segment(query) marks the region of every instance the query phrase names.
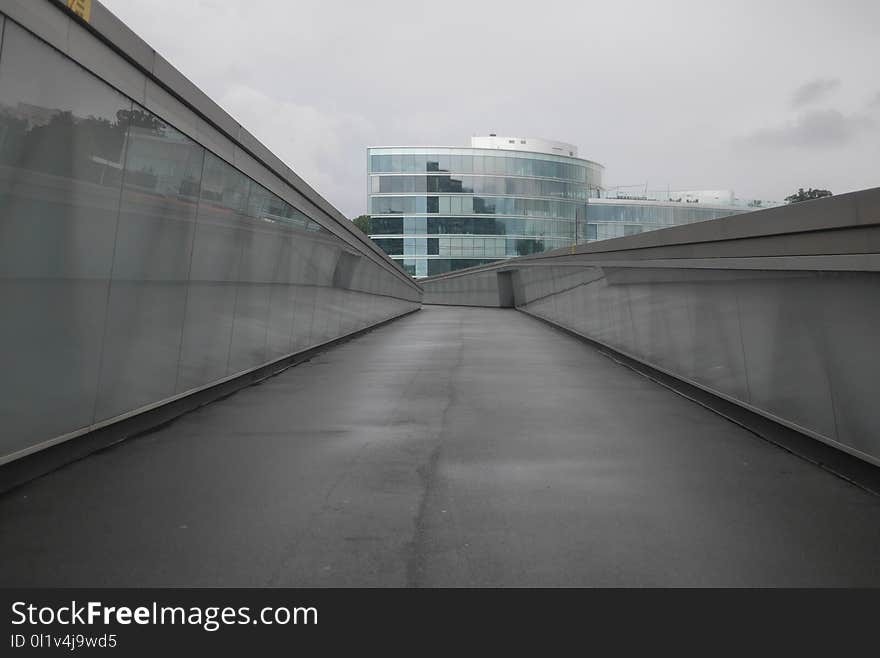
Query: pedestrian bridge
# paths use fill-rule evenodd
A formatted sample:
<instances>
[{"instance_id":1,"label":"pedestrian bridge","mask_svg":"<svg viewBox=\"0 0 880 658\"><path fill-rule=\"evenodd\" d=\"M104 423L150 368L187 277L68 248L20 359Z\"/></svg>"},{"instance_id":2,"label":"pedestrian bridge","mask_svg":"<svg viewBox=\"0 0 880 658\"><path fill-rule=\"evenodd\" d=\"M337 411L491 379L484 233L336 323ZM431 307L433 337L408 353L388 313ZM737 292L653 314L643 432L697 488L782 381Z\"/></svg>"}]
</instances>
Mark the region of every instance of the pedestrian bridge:
<instances>
[{"instance_id":1,"label":"pedestrian bridge","mask_svg":"<svg viewBox=\"0 0 880 658\"><path fill-rule=\"evenodd\" d=\"M0 60L0 366L0 586L415 586L880 585L880 407L876 403L880 365L880 188L587 245L413 281L298 176L98 3L85 22L54 1L1 0Z\"/></svg>"}]
</instances>

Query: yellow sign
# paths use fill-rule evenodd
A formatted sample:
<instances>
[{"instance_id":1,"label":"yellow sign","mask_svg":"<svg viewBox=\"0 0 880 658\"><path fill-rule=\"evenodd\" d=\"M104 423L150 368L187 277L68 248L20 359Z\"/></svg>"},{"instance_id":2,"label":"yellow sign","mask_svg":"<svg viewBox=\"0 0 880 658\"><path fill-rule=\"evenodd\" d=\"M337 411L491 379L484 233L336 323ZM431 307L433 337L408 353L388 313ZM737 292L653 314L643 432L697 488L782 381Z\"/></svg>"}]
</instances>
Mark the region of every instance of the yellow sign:
<instances>
[{"instance_id":1,"label":"yellow sign","mask_svg":"<svg viewBox=\"0 0 880 658\"><path fill-rule=\"evenodd\" d=\"M71 11L87 22L89 22L92 3L92 0L67 0L67 8Z\"/></svg>"}]
</instances>

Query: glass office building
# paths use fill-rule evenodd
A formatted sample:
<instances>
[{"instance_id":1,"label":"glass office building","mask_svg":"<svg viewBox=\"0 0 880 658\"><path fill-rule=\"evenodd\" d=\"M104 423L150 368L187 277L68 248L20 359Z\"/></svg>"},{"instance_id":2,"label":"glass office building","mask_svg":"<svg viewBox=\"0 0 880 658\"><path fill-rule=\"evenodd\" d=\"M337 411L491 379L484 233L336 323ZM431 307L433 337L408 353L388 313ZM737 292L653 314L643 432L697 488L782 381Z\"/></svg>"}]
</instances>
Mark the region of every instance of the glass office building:
<instances>
[{"instance_id":1,"label":"glass office building","mask_svg":"<svg viewBox=\"0 0 880 658\"><path fill-rule=\"evenodd\" d=\"M576 146L542 139L491 136L471 138L471 148L431 147L375 147L368 150L370 237L409 273L420 278L508 258L571 246L579 243L633 235L651 230L714 219L779 204L772 201L736 198L732 190L628 190L602 188L603 165L577 157Z\"/></svg>"},{"instance_id":2,"label":"glass office building","mask_svg":"<svg viewBox=\"0 0 880 658\"><path fill-rule=\"evenodd\" d=\"M368 149L370 236L413 277L429 276L507 258L566 247L586 240L587 200L601 189L603 166L577 157L576 146L541 139L488 136L472 138L470 148L438 147L377 147Z\"/></svg>"}]
</instances>

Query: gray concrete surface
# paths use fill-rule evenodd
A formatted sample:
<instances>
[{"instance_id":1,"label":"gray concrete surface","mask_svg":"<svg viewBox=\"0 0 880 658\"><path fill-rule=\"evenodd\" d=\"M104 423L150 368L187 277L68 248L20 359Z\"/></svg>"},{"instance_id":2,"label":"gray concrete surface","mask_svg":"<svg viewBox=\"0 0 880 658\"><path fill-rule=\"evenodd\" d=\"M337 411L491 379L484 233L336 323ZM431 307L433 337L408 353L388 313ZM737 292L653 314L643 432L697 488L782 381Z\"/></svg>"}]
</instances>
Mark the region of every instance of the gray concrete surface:
<instances>
[{"instance_id":1,"label":"gray concrete surface","mask_svg":"<svg viewBox=\"0 0 880 658\"><path fill-rule=\"evenodd\" d=\"M261 586L423 586L880 585L880 499L760 439L715 414L609 360L584 343L514 310L431 307L322 354L272 379L189 414L162 429L56 471L0 498L0 585Z\"/></svg>"},{"instance_id":2,"label":"gray concrete surface","mask_svg":"<svg viewBox=\"0 0 880 658\"><path fill-rule=\"evenodd\" d=\"M880 308L876 303L880 290L880 187L817 200L580 245L572 249L544 252L422 279L423 303L501 307L499 281L511 284L515 307L607 346L648 365L880 468L880 411L875 394L880 352L875 347Z\"/></svg>"}]
</instances>

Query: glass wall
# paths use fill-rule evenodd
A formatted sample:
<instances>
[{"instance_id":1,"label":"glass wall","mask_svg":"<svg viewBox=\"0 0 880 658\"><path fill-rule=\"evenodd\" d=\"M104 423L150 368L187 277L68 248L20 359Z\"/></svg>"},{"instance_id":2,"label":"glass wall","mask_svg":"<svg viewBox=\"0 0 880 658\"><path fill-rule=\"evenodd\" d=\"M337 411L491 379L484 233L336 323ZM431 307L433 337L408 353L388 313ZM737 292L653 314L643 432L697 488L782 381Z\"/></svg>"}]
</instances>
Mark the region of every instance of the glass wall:
<instances>
[{"instance_id":1,"label":"glass wall","mask_svg":"<svg viewBox=\"0 0 880 658\"><path fill-rule=\"evenodd\" d=\"M581 184L552 180L489 176L451 175L438 174L431 176L414 176L408 175L371 177L372 194L450 193L456 193L557 198L587 200L587 188Z\"/></svg>"},{"instance_id":2,"label":"glass wall","mask_svg":"<svg viewBox=\"0 0 880 658\"><path fill-rule=\"evenodd\" d=\"M404 278L389 271L159 117L117 91L1 14L5 27L0 48L0 302L4 311L0 332L0 446L0 461L8 460L46 442L236 374L417 308L420 294Z\"/></svg>"},{"instance_id":3,"label":"glass wall","mask_svg":"<svg viewBox=\"0 0 880 658\"><path fill-rule=\"evenodd\" d=\"M482 149L457 149L449 148L436 152L417 149L407 153L385 154L388 150L400 151L404 149L371 149L370 168L371 173L385 173L454 172L460 174L498 174L516 176L566 179L595 187L601 185L601 165L577 159L536 153L522 153L514 155L509 151Z\"/></svg>"},{"instance_id":4,"label":"glass wall","mask_svg":"<svg viewBox=\"0 0 880 658\"><path fill-rule=\"evenodd\" d=\"M599 240L626 236L667 227L714 219L739 213L748 212L749 208L740 208L699 204L612 199L590 199L587 209L586 237L588 241Z\"/></svg>"},{"instance_id":5,"label":"glass wall","mask_svg":"<svg viewBox=\"0 0 880 658\"><path fill-rule=\"evenodd\" d=\"M586 206L582 203L507 197L492 197L451 195L447 196L373 196L371 202L371 215L406 214L434 214L438 213L467 215L484 214L513 215L527 217L562 218L572 220L578 216L578 211Z\"/></svg>"},{"instance_id":6,"label":"glass wall","mask_svg":"<svg viewBox=\"0 0 880 658\"><path fill-rule=\"evenodd\" d=\"M426 276L505 258L569 246L585 240L586 201L601 187L602 166L586 160L548 154L489 149L461 148L413 148L370 148L369 158L370 234L388 254L403 264L405 270L416 276Z\"/></svg>"}]
</instances>

